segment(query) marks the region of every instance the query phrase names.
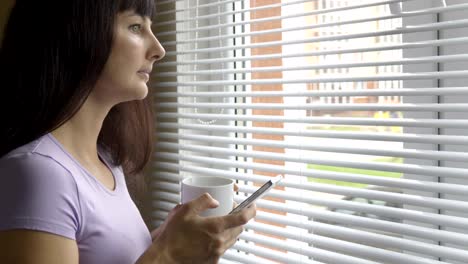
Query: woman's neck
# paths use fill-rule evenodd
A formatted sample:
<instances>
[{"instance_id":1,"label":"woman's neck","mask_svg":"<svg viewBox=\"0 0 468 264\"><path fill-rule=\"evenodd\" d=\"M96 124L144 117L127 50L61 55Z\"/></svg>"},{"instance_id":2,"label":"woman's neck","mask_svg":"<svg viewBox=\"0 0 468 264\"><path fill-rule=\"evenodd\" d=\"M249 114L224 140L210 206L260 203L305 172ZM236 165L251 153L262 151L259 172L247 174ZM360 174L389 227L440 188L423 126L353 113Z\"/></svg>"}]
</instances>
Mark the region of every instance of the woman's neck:
<instances>
[{"instance_id":1,"label":"woman's neck","mask_svg":"<svg viewBox=\"0 0 468 264\"><path fill-rule=\"evenodd\" d=\"M78 160L86 164L95 164L100 162L97 151L97 141L103 122L111 107L103 107L102 105L94 104L89 97L75 115L55 130L50 133L64 146L64 148Z\"/></svg>"}]
</instances>

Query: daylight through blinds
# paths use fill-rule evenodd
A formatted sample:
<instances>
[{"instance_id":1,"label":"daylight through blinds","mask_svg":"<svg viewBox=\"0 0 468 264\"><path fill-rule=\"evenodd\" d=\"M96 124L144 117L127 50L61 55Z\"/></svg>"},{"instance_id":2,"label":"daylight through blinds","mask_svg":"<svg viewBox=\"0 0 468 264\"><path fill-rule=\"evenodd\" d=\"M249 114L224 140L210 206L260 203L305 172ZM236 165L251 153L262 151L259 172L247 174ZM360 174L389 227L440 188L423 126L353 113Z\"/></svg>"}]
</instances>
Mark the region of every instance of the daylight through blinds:
<instances>
[{"instance_id":1,"label":"daylight through blinds","mask_svg":"<svg viewBox=\"0 0 468 264\"><path fill-rule=\"evenodd\" d=\"M157 64L151 85L157 124L155 154L151 168L152 215L154 227L160 225L174 205L179 202L180 180L190 176L217 176L235 179L240 188L234 199L239 203L271 177L282 174L285 178L278 187L257 203L258 211L255 221L250 221L239 240L222 258L222 263L406 263L468 263L468 57L468 2L459 0L434 1L420 0L282 0L157 0L158 13L154 22L154 32L166 50L166 57Z\"/></svg>"}]
</instances>

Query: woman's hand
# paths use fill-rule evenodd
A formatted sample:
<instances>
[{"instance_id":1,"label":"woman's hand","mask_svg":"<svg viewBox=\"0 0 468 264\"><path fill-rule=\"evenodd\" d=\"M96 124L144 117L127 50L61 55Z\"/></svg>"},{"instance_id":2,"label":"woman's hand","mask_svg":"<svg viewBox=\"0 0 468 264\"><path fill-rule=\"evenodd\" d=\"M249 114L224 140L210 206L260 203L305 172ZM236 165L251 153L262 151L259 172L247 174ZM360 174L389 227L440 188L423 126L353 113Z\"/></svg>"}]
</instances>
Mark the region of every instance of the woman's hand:
<instances>
[{"instance_id":1,"label":"woman's hand","mask_svg":"<svg viewBox=\"0 0 468 264\"><path fill-rule=\"evenodd\" d=\"M224 253L228 249L236 242L237 238L243 230L242 226L255 216L256 212L255 205L247 208L235 214L219 217L202 217L198 215L207 209L217 207L218 203L208 194L204 194L197 199L185 204L176 206L171 212L162 226L156 230L152 232L154 241L152 246L148 251L153 251L152 255L161 260L161 262L155 261L146 263L196 263L205 264L217 263L219 259Z\"/></svg>"},{"instance_id":2,"label":"woman's hand","mask_svg":"<svg viewBox=\"0 0 468 264\"><path fill-rule=\"evenodd\" d=\"M152 241L156 240L159 236L162 230L163 225L160 226L152 231L151 232ZM234 182L233 188L234 192L237 192L239 189L238 185L235 183ZM235 202L233 202L233 207L234 209L237 205L237 203Z\"/></svg>"}]
</instances>

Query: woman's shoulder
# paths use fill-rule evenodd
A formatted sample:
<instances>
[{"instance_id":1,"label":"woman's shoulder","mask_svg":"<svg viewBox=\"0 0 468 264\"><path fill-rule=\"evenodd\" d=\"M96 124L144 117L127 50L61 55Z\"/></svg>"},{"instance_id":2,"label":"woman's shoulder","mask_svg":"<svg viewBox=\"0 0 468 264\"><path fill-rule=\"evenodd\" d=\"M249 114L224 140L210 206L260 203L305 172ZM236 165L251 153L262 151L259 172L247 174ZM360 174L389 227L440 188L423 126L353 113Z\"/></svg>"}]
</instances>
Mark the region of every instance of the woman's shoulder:
<instances>
[{"instance_id":1,"label":"woman's shoulder","mask_svg":"<svg viewBox=\"0 0 468 264\"><path fill-rule=\"evenodd\" d=\"M47 139L39 139L13 150L0 159L0 211L2 215L0 222L0 230L24 229L44 231L74 239L81 222L81 206L76 184L68 169L56 160L54 150L48 144Z\"/></svg>"},{"instance_id":2,"label":"woman's shoulder","mask_svg":"<svg viewBox=\"0 0 468 264\"><path fill-rule=\"evenodd\" d=\"M45 152L46 154L49 150L53 149L52 139L50 138L49 134L46 134L30 142L18 147L17 148L12 150L8 153L1 157L0 160L15 158L22 156L26 156L29 154L40 154Z\"/></svg>"},{"instance_id":3,"label":"woman's shoulder","mask_svg":"<svg viewBox=\"0 0 468 264\"><path fill-rule=\"evenodd\" d=\"M51 201L57 199L65 193L71 196L78 197L77 188L77 184L70 169L62 162L60 162L60 158L55 150L46 137L41 137L10 152L0 159L0 189L1 197L15 197L16 193L23 193L28 192L31 197L35 197L30 201L45 200Z\"/></svg>"},{"instance_id":4,"label":"woman's shoulder","mask_svg":"<svg viewBox=\"0 0 468 264\"><path fill-rule=\"evenodd\" d=\"M43 173L52 174L54 171L62 173L67 172L66 165L65 167L61 158L63 155L60 150L54 143L48 135L45 135L37 139L15 149L0 158L0 175L10 174L14 174L18 176L25 174L25 175L38 174L36 173L45 174Z\"/></svg>"}]
</instances>

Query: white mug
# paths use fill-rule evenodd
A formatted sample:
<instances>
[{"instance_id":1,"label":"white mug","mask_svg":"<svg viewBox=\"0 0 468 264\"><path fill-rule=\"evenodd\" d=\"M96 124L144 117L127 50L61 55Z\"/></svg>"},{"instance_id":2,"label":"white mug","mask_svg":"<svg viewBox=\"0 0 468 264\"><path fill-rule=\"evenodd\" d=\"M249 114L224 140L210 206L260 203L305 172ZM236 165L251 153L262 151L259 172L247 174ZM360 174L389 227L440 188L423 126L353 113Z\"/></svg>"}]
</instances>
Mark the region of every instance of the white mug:
<instances>
[{"instance_id":1,"label":"white mug","mask_svg":"<svg viewBox=\"0 0 468 264\"><path fill-rule=\"evenodd\" d=\"M200 214L200 215L205 217L210 216L220 216L227 215L233 208L233 194L234 182L233 180L219 177L203 176L184 178L181 182L181 202L184 204L200 197L202 194L206 193L210 194L213 198L219 202L219 206L216 208L210 208Z\"/></svg>"}]
</instances>

